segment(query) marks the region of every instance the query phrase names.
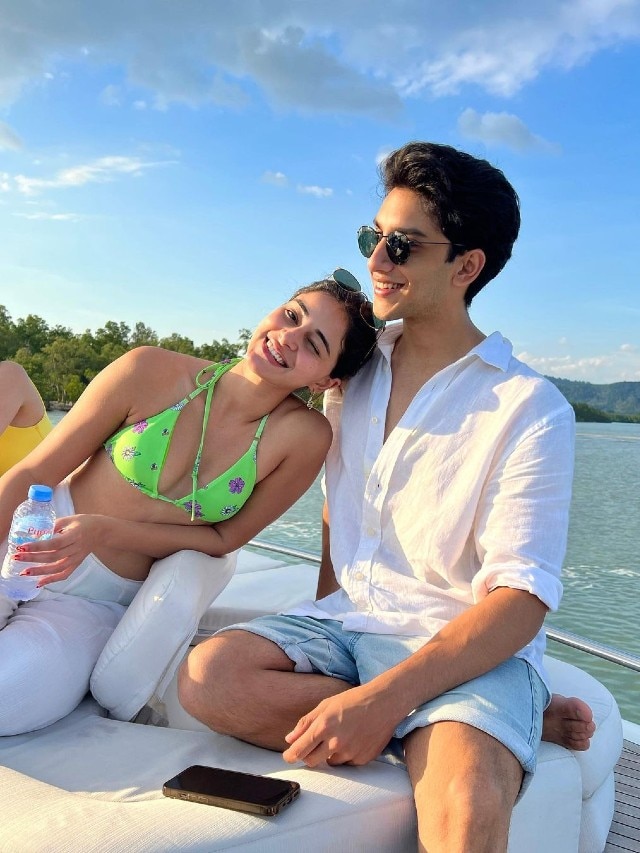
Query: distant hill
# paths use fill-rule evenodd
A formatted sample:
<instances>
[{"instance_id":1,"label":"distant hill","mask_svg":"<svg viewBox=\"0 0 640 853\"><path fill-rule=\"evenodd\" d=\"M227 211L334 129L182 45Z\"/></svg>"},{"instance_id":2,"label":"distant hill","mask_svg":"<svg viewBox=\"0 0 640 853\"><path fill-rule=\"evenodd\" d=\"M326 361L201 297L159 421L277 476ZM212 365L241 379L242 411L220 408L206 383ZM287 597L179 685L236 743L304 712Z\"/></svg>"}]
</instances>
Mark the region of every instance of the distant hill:
<instances>
[{"instance_id":1,"label":"distant hill","mask_svg":"<svg viewBox=\"0 0 640 853\"><path fill-rule=\"evenodd\" d=\"M548 376L548 379L555 384L564 396L572 403L581 403L602 411L619 415L640 415L640 382L621 382L609 384L593 384L588 382L563 379Z\"/></svg>"}]
</instances>

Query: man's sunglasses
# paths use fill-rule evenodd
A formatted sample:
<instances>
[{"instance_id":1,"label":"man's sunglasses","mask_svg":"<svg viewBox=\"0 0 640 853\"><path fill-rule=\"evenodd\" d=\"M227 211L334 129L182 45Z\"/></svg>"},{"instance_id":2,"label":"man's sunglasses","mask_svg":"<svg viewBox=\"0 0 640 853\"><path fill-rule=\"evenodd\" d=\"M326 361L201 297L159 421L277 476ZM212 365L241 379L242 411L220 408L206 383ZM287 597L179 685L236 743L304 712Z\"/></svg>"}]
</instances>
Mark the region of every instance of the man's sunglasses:
<instances>
[{"instance_id":1,"label":"man's sunglasses","mask_svg":"<svg viewBox=\"0 0 640 853\"><path fill-rule=\"evenodd\" d=\"M360 284L354 275L344 268L337 268L332 274L333 280L342 288L355 294L359 294L363 301L371 304L369 297L363 292ZM384 321L378 319L372 311L372 315L373 326L376 330L380 330L384 328ZM369 322L363 316L363 320L370 326Z\"/></svg>"},{"instance_id":2,"label":"man's sunglasses","mask_svg":"<svg viewBox=\"0 0 640 853\"><path fill-rule=\"evenodd\" d=\"M409 258L413 246L424 245L447 245L463 248L461 244L455 244L448 241L424 241L412 240L405 233L396 230L386 236L369 225L364 225L359 228L357 235L359 250L365 258L370 258L379 242L385 239L387 255L393 264L400 265L406 263Z\"/></svg>"}]
</instances>

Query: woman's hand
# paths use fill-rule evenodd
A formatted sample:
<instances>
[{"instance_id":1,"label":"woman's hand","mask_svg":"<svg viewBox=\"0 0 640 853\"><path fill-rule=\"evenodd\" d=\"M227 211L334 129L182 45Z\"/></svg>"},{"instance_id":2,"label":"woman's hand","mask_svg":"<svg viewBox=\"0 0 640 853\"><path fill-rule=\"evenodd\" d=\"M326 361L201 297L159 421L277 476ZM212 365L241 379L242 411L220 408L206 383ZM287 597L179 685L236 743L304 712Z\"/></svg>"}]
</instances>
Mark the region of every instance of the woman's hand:
<instances>
[{"instance_id":1,"label":"woman's hand","mask_svg":"<svg viewBox=\"0 0 640 853\"><path fill-rule=\"evenodd\" d=\"M102 533L108 520L105 516L92 514L81 514L56 519L53 537L20 545L14 559L19 562L36 562L43 565L29 567L19 574L30 576L42 576L37 585L38 588L50 583L61 581L69 577L81 563L100 543Z\"/></svg>"}]
</instances>

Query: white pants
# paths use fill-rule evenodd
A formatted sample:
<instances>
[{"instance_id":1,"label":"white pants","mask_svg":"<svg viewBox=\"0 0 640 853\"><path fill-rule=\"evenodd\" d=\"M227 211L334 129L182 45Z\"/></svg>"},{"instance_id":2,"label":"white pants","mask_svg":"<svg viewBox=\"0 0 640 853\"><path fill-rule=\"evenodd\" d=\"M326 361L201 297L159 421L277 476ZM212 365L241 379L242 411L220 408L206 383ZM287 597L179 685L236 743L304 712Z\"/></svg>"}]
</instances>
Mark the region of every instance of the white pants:
<instances>
[{"instance_id":1,"label":"white pants","mask_svg":"<svg viewBox=\"0 0 640 853\"><path fill-rule=\"evenodd\" d=\"M45 727L67 715L76 707L88 691L90 675L103 648L141 584L117 576L90 554L67 580L43 589L35 599L12 606L5 600L0 604L0 665L0 736L19 734ZM56 488L56 510L58 517L74 513L66 483ZM6 542L0 546L0 561L5 554Z\"/></svg>"}]
</instances>

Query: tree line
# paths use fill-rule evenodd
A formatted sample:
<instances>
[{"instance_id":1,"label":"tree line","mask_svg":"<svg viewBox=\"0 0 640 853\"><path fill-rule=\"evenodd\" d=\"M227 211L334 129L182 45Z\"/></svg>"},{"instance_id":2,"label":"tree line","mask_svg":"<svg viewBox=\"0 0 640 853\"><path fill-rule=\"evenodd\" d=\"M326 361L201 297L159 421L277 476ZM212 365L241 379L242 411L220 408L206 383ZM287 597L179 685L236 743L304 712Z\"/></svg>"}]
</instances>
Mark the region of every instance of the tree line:
<instances>
[{"instance_id":1,"label":"tree line","mask_svg":"<svg viewBox=\"0 0 640 853\"><path fill-rule=\"evenodd\" d=\"M93 378L110 363L131 349L144 345L157 346L214 361L235 357L243 353L251 336L250 329L240 329L237 342L230 342L227 337L197 346L191 339L177 333L160 338L156 332L142 322L137 322L133 329L124 322L109 321L94 332L74 333L70 328L58 325L51 326L39 316L32 314L14 321L4 305L0 305L0 360L12 360L23 366L36 386L46 404L56 403L65 406L73 404Z\"/></svg>"},{"instance_id":2,"label":"tree line","mask_svg":"<svg viewBox=\"0 0 640 853\"><path fill-rule=\"evenodd\" d=\"M137 322L133 329L123 322L110 321L94 332L74 333L70 328L58 325L51 327L42 317L32 314L14 321L4 305L0 305L0 360L12 360L23 366L38 389L45 403L69 406L75 402L92 379L106 366L129 350L142 345L157 346L216 362L241 355L246 349L251 333L248 329L239 329L238 342L230 342L227 337L197 346L191 339L175 332L161 339L156 332L142 322ZM619 383L609 386L597 386L549 377L567 397L573 406L578 421L623 422L640 423L640 414L614 413L572 398L583 396L573 392L575 388L604 389L611 393L624 385L627 395L630 387L636 393L640 383Z\"/></svg>"},{"instance_id":3,"label":"tree line","mask_svg":"<svg viewBox=\"0 0 640 853\"><path fill-rule=\"evenodd\" d=\"M554 383L567 399L571 401L576 411L576 415L580 415L582 419L605 421L640 422L640 382L624 381L606 384L596 384L578 380L570 380L551 377L546 377Z\"/></svg>"},{"instance_id":4,"label":"tree line","mask_svg":"<svg viewBox=\"0 0 640 853\"><path fill-rule=\"evenodd\" d=\"M606 412L602 410L584 403L576 402L572 402L577 422L588 422L611 423L615 422L632 423L640 423L640 415L624 415Z\"/></svg>"}]
</instances>

